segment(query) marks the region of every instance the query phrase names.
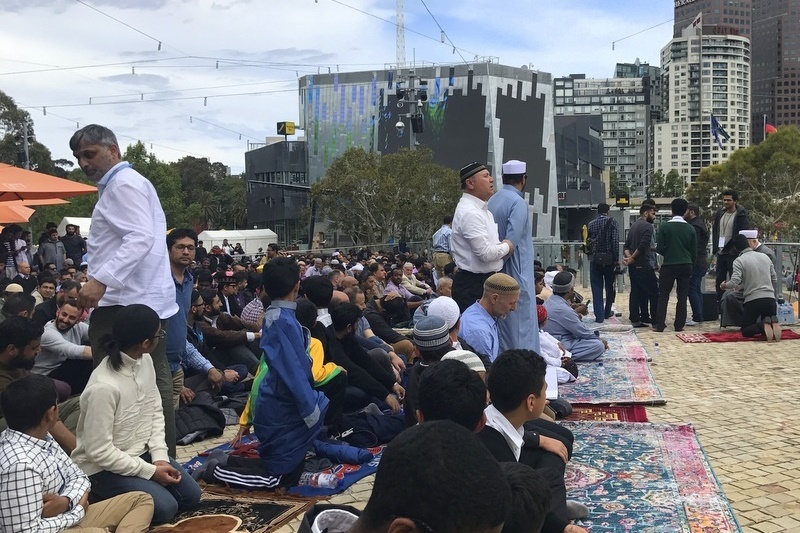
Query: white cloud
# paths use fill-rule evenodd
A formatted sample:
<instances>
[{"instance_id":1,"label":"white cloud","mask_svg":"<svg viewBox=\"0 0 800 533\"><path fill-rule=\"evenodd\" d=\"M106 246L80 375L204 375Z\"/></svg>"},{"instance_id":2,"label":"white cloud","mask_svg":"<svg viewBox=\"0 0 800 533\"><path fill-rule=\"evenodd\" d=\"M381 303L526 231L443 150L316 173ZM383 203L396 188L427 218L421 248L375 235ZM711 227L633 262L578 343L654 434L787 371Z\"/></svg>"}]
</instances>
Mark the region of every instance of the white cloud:
<instances>
[{"instance_id":1,"label":"white cloud","mask_svg":"<svg viewBox=\"0 0 800 533\"><path fill-rule=\"evenodd\" d=\"M67 142L76 125L94 122L110 126L126 142L133 138L153 143L153 151L162 159L175 160L189 153L202 154L242 171L247 141L274 135L277 120L298 120L297 76L319 72L376 69L395 61L395 27L330 0L86 0L92 5L162 42L160 52L157 42L71 0L3 0L0 41L0 69L0 88L19 102L38 107L32 111L38 138L50 147L55 157L70 157ZM457 6L426 0L431 9L457 46L484 55L499 56L502 63L517 66L533 62L535 68L558 75L583 72L591 76L611 76L615 62L641 59L657 65L658 52L671 36L671 23L618 44L613 52L610 42L667 19L672 13L672 1L578 0L574 3L521 0L504 0L488 8L484 0L462 0ZM447 63L461 60L450 46L439 43L439 29L419 2L406 0L407 58ZM348 5L386 19L394 20L394 3L387 0L340 0ZM6 74L48 67L127 63L103 67L22 74ZM287 90L291 91L223 97L219 95ZM87 104L92 97L93 106L53 107L60 104ZM244 135L207 125L204 120ZM431 37L433 41L414 34L412 29ZM184 100L151 102L176 97Z\"/></svg>"}]
</instances>

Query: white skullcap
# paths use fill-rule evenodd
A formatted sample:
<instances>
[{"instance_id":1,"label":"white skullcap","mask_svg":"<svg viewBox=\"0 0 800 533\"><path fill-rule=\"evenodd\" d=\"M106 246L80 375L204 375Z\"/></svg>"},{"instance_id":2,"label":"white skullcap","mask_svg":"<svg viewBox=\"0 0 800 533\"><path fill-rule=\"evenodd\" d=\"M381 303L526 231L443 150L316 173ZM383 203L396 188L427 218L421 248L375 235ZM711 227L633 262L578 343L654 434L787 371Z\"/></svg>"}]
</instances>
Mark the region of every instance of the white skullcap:
<instances>
[{"instance_id":1,"label":"white skullcap","mask_svg":"<svg viewBox=\"0 0 800 533\"><path fill-rule=\"evenodd\" d=\"M427 310L427 316L437 316L445 320L448 330L452 329L458 321L460 317L460 311L457 303L452 298L445 296L439 296L431 301Z\"/></svg>"},{"instance_id":2,"label":"white skullcap","mask_svg":"<svg viewBox=\"0 0 800 533\"><path fill-rule=\"evenodd\" d=\"M549 271L544 274L544 278L545 286L549 288L552 288L552 283L555 276L560 272L556 271Z\"/></svg>"},{"instance_id":3,"label":"white skullcap","mask_svg":"<svg viewBox=\"0 0 800 533\"><path fill-rule=\"evenodd\" d=\"M758 237L758 230L754 229L752 230L740 230L739 234L744 236L749 239L757 239Z\"/></svg>"},{"instance_id":4,"label":"white skullcap","mask_svg":"<svg viewBox=\"0 0 800 533\"><path fill-rule=\"evenodd\" d=\"M477 372L485 372L486 370L484 365L478 356L472 352L464 350L454 350L446 353L442 358L442 360L449 359L457 360L462 362L468 366L468 368Z\"/></svg>"},{"instance_id":5,"label":"white skullcap","mask_svg":"<svg viewBox=\"0 0 800 533\"><path fill-rule=\"evenodd\" d=\"M353 271L362 271L364 268L363 264L359 263L357 263L350 269Z\"/></svg>"},{"instance_id":6,"label":"white skullcap","mask_svg":"<svg viewBox=\"0 0 800 533\"><path fill-rule=\"evenodd\" d=\"M518 160L510 160L502 165L502 171L504 175L508 174L511 175L526 174L526 163Z\"/></svg>"}]
</instances>

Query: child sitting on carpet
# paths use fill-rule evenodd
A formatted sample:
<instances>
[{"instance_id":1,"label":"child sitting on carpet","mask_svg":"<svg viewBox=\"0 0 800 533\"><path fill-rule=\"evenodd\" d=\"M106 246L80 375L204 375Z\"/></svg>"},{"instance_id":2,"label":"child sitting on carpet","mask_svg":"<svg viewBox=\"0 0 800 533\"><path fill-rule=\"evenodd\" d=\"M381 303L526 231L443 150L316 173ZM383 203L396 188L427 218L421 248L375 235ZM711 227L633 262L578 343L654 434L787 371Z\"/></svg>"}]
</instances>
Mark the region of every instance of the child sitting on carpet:
<instances>
[{"instance_id":1,"label":"child sitting on carpet","mask_svg":"<svg viewBox=\"0 0 800 533\"><path fill-rule=\"evenodd\" d=\"M164 334L158 314L146 305L134 304L120 309L112 323L112 333L102 339L107 355L94 370L80 399L81 409L77 430L77 446L71 457L90 478L93 499L104 500L133 491L142 491L152 495L154 503L153 524L166 522L179 512L194 508L200 500L201 490L197 484L174 459L169 457L165 437L165 424L151 354Z\"/></svg>"},{"instance_id":2,"label":"child sitting on carpet","mask_svg":"<svg viewBox=\"0 0 800 533\"><path fill-rule=\"evenodd\" d=\"M52 438L49 432L58 421L57 392L52 379L35 373L10 383L0 396L0 401L8 427L0 436L0 532L40 531L107 531L112 530L142 533L148 530L153 513L153 499L145 492L129 492L102 502L88 505L90 480Z\"/></svg>"},{"instance_id":3,"label":"child sitting on carpet","mask_svg":"<svg viewBox=\"0 0 800 533\"><path fill-rule=\"evenodd\" d=\"M504 417L505 423L498 423L497 416L492 416L493 423L503 426L504 432L486 425L491 411L498 411L495 406L486 407L486 386L477 374L459 361L444 360L431 366L422 377L419 388L417 416L421 424L433 420L451 420L475 432L500 462L520 462L531 467L544 477L550 488L551 500L542 531L548 533L587 533L584 529L568 523L567 519L585 515L585 508L576 502L567 502L564 481L564 466L570 450L564 444L565 436L558 425L537 420L536 433L524 428L521 414L524 402L527 413L523 419L530 421L538 417L544 404L546 388L544 377L546 364L534 351L512 350L499 355L489 374L489 390L498 388L498 379L507 380L509 390L506 395L517 397L522 389L540 390L540 396L531 393L517 401L518 408L508 413L515 419L514 424ZM505 400L503 394L497 393L501 406ZM501 365L496 371L495 366L501 360ZM549 448L560 454L550 453Z\"/></svg>"},{"instance_id":4,"label":"child sitting on carpet","mask_svg":"<svg viewBox=\"0 0 800 533\"><path fill-rule=\"evenodd\" d=\"M308 533L324 531L358 533L408 532L429 533L487 533L500 531L509 509L511 494L500 466L470 432L450 421L438 421L418 425L405 431L392 441L384 452L377 470L372 492L364 510L360 513L354 507L318 504L306 514L299 529L299 533ZM451 362L464 366L461 362Z\"/></svg>"},{"instance_id":5,"label":"child sitting on carpet","mask_svg":"<svg viewBox=\"0 0 800 533\"><path fill-rule=\"evenodd\" d=\"M264 287L272 302L265 314L261 344L266 369L258 387L253 410L253 427L260 443L258 448L259 458L228 457L224 455L209 458L202 471L204 481L227 484L234 487L261 490L268 490L296 485L303 471L306 454L319 435L330 403L324 393L314 389L311 361L307 352L307 341L300 324L295 317L296 299L299 288L299 267L293 258L278 257L267 263L262 272Z\"/></svg>"}]
</instances>

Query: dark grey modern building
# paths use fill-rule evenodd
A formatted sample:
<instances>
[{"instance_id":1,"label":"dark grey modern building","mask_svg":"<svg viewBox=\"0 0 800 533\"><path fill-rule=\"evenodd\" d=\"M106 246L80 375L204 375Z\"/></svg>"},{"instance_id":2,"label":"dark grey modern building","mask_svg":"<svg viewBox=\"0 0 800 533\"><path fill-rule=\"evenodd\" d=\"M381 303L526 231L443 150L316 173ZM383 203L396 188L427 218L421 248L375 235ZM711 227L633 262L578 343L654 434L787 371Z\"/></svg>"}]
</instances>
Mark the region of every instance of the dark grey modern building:
<instances>
[{"instance_id":1,"label":"dark grey modern building","mask_svg":"<svg viewBox=\"0 0 800 533\"><path fill-rule=\"evenodd\" d=\"M280 141L245 152L245 178L247 182L247 196L248 228L268 228L277 233L280 244L291 246L307 242L309 229L308 210L310 193L307 168L306 141Z\"/></svg>"},{"instance_id":2,"label":"dark grey modern building","mask_svg":"<svg viewBox=\"0 0 800 533\"><path fill-rule=\"evenodd\" d=\"M595 215L591 209L607 199L605 185L602 180L604 168L604 149L602 137L603 120L601 115L578 115L576 116L555 116L555 127L557 181L562 239L570 241L581 240L581 227Z\"/></svg>"}]
</instances>

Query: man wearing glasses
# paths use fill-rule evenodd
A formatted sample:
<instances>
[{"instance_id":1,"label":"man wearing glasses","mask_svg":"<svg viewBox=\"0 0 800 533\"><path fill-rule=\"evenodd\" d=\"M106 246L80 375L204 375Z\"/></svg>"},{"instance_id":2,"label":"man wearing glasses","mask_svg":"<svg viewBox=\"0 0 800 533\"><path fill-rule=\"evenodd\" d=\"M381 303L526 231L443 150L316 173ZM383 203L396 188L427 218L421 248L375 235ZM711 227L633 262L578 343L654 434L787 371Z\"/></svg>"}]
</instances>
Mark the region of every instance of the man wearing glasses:
<instances>
[{"instance_id":1,"label":"man wearing glasses","mask_svg":"<svg viewBox=\"0 0 800 533\"><path fill-rule=\"evenodd\" d=\"M166 241L169 257L170 267L175 288L175 296L179 311L167 320L167 326L166 355L172 377L172 392L173 406L176 410L179 406L180 397L184 384L184 373L180 363L186 352L186 334L194 280L189 268L193 263L195 258L197 245L197 235L192 229L175 229L166 236Z\"/></svg>"}]
</instances>

